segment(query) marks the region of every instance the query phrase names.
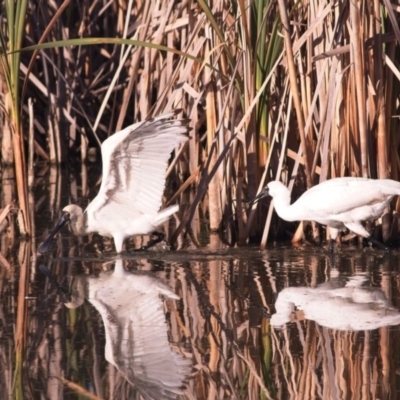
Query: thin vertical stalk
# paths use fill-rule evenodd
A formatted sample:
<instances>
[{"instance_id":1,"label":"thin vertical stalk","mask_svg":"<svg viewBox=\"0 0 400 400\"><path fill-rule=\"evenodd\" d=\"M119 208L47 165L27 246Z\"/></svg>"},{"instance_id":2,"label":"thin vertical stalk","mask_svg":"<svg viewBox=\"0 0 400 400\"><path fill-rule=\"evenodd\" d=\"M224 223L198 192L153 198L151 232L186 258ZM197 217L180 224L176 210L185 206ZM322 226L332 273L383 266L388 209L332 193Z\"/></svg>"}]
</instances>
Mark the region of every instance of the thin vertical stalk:
<instances>
[{"instance_id":1,"label":"thin vertical stalk","mask_svg":"<svg viewBox=\"0 0 400 400\"><path fill-rule=\"evenodd\" d=\"M361 41L363 40L359 10L358 5L358 1L354 0L349 3L350 10L351 34L351 46L354 58L354 73L356 85L357 110L358 114L357 122L359 131L360 143L361 172L363 177L368 177L368 145L367 138L366 115L365 108L366 104L365 97L364 80L365 70L363 60L362 45Z\"/></svg>"},{"instance_id":2,"label":"thin vertical stalk","mask_svg":"<svg viewBox=\"0 0 400 400\"><path fill-rule=\"evenodd\" d=\"M24 357L24 353L26 326L26 297L29 277L28 270L31 251L30 244L29 242L24 242L21 244L22 248L20 250L21 257L20 262L20 271L18 293L17 316L15 338L15 349L16 359L13 387L14 395L14 399L23 399L23 386L22 373Z\"/></svg>"},{"instance_id":3,"label":"thin vertical stalk","mask_svg":"<svg viewBox=\"0 0 400 400\"><path fill-rule=\"evenodd\" d=\"M311 188L312 184L311 170L307 145L304 128L304 117L301 105L301 101L297 84L297 76L296 67L295 67L293 50L290 35L290 26L287 11L287 3L283 0L278 0L279 10L283 27L283 32L289 72L289 77L297 119L303 154L306 179L307 188Z\"/></svg>"},{"instance_id":4,"label":"thin vertical stalk","mask_svg":"<svg viewBox=\"0 0 400 400\"><path fill-rule=\"evenodd\" d=\"M381 23L380 2L376 0L374 2L375 37L376 39L374 49L375 71L375 81L378 85L377 92L377 111L378 115L377 138L377 149L378 171L378 177L385 180L388 176L387 153L386 118L385 87L384 85L382 49Z\"/></svg>"},{"instance_id":5,"label":"thin vertical stalk","mask_svg":"<svg viewBox=\"0 0 400 400\"><path fill-rule=\"evenodd\" d=\"M2 46L4 52L9 51L8 55L3 57L2 63L3 69L11 99L8 110L10 118L9 124L12 133L14 160L19 206L23 217L22 219L24 226L20 226L21 233L30 234L30 222L27 192L26 167L22 129L20 121L20 108L19 85L20 63L20 51L25 25L25 17L27 5L27 0L16 1L12 0L5 1L7 20L7 27L8 43L2 38Z\"/></svg>"},{"instance_id":6,"label":"thin vertical stalk","mask_svg":"<svg viewBox=\"0 0 400 400\"><path fill-rule=\"evenodd\" d=\"M28 144L29 142L28 166L28 188L31 189L33 188L34 180L34 124L34 120L33 103L31 98L28 99L29 119L29 136L28 134L29 139Z\"/></svg>"},{"instance_id":7,"label":"thin vertical stalk","mask_svg":"<svg viewBox=\"0 0 400 400\"><path fill-rule=\"evenodd\" d=\"M211 149L214 141L216 124L215 95L213 78L210 69L205 69L205 82L207 82L206 107L207 129L207 138L208 154L212 153ZM222 217L220 190L221 186L219 180L218 174L215 174L212 178L209 184L209 206L210 226L211 232L219 229ZM214 152L209 167L209 171L210 173L215 164L218 157L216 152ZM212 32L210 29L210 40L212 40Z\"/></svg>"},{"instance_id":8,"label":"thin vertical stalk","mask_svg":"<svg viewBox=\"0 0 400 400\"><path fill-rule=\"evenodd\" d=\"M289 119L288 116L285 122L286 124L282 141L282 150L281 155L279 159L279 163L276 176L276 180L279 180L283 167L284 155L286 154L287 142L289 127ZM260 243L261 248L265 248L267 242L271 221L272 220L273 202L271 202L269 208L268 212L267 219L262 237L261 244ZM287 115L290 116L292 109L292 101L293 97L291 92L289 95Z\"/></svg>"}]
</instances>

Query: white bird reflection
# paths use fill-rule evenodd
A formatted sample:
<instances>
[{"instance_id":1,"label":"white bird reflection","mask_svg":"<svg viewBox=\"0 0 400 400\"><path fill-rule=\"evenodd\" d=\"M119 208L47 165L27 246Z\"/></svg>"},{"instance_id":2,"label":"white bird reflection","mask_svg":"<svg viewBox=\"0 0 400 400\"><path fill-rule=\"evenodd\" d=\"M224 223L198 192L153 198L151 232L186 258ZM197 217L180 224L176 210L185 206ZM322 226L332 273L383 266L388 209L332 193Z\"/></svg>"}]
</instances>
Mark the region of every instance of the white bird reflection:
<instances>
[{"instance_id":1,"label":"white bird reflection","mask_svg":"<svg viewBox=\"0 0 400 400\"><path fill-rule=\"evenodd\" d=\"M101 315L104 323L106 336L105 355L106 360L116 367L119 371L132 385L136 386L141 393L146 399L175 398L182 393L182 388L191 370L191 360L185 358L171 349L167 333L168 329L165 317L161 295L171 299L179 300L178 296L162 281L152 276L129 272L124 269L122 259L117 259L114 271L100 273L99 277L87 276L78 276L73 284L71 302L66 303L66 307L75 308L82 304L85 298L96 308Z\"/></svg>"},{"instance_id":2,"label":"white bird reflection","mask_svg":"<svg viewBox=\"0 0 400 400\"><path fill-rule=\"evenodd\" d=\"M366 280L365 276L355 276L343 287L337 287L329 282L313 288L301 287L284 288L279 294L275 304L276 312L271 318L271 325L282 326L291 320L291 315L295 307L303 311L306 319L312 320L325 327L340 330L369 330L376 329L381 327L400 324L400 312L393 307L380 288L361 287Z\"/></svg>"}]
</instances>

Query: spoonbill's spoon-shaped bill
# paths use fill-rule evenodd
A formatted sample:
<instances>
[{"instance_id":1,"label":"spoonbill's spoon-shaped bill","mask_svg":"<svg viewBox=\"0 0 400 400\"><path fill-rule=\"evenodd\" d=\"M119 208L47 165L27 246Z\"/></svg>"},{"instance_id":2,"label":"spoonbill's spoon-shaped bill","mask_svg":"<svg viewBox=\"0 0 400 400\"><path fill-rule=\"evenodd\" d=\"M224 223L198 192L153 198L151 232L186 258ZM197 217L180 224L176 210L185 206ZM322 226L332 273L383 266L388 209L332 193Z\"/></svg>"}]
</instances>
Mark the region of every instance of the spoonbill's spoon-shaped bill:
<instances>
[{"instance_id":1,"label":"spoonbill's spoon-shaped bill","mask_svg":"<svg viewBox=\"0 0 400 400\"><path fill-rule=\"evenodd\" d=\"M355 233L366 238L379 247L384 247L381 243L371 238L369 232L362 226L362 221L380 218L394 196L400 195L400 182L388 179L373 179L350 177L342 177L325 181L307 190L295 203L291 204L290 193L287 187L279 181L273 181L268 184L253 201L257 201L267 196L271 196L274 202L275 209L279 217L287 221L314 221L329 227L331 240L336 239L338 232L346 228Z\"/></svg>"},{"instance_id":2,"label":"spoonbill's spoon-shaped bill","mask_svg":"<svg viewBox=\"0 0 400 400\"><path fill-rule=\"evenodd\" d=\"M189 120L183 119L171 119L182 110L176 110L166 114L132 125L114 134L104 141L101 147L103 168L103 176L99 192L84 212L78 205L69 205L64 208L57 225L47 238L38 248L39 253L45 253L48 249L53 238L62 227L68 223L74 235L85 235L92 232L97 232L103 236L113 237L117 253L121 253L125 238L136 235L144 235L152 232L180 208L177 204L159 211L162 203L162 196L165 186L165 173L171 152L181 143L188 140Z\"/></svg>"}]
</instances>

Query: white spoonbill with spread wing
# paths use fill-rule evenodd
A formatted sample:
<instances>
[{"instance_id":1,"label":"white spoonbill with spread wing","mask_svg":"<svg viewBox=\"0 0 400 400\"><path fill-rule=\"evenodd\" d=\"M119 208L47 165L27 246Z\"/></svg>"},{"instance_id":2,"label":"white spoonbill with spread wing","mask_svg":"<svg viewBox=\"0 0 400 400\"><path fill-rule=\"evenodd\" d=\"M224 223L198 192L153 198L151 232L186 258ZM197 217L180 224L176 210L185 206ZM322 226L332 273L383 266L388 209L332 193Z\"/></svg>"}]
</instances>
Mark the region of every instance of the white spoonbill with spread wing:
<instances>
[{"instance_id":1,"label":"white spoonbill with spread wing","mask_svg":"<svg viewBox=\"0 0 400 400\"><path fill-rule=\"evenodd\" d=\"M177 110L130 126L114 134L104 141L101 147L103 167L103 174L101 186L98 194L84 211L78 205L69 205L64 208L58 224L43 243L39 246L38 250L41 254L47 251L54 236L68 222L72 231L76 235L85 235L92 232L97 232L103 236L113 237L117 253L122 251L124 240L129 236L149 234L153 231L179 209L178 205L171 206L160 211L165 183L165 173L171 152L181 143L188 140L188 120L170 119L181 111Z\"/></svg>"},{"instance_id":2,"label":"white spoonbill with spread wing","mask_svg":"<svg viewBox=\"0 0 400 400\"><path fill-rule=\"evenodd\" d=\"M331 240L336 239L338 232L347 228L351 231L366 238L380 247L384 245L370 237L370 233L362 225L362 221L380 218L394 196L400 195L400 182L388 179L373 179L350 177L342 177L325 181L309 189L294 203L290 204L291 199L289 189L282 183L278 181L269 182L254 200L258 200L269 195L274 199L274 207L278 215L286 221L315 221L329 227Z\"/></svg>"}]
</instances>

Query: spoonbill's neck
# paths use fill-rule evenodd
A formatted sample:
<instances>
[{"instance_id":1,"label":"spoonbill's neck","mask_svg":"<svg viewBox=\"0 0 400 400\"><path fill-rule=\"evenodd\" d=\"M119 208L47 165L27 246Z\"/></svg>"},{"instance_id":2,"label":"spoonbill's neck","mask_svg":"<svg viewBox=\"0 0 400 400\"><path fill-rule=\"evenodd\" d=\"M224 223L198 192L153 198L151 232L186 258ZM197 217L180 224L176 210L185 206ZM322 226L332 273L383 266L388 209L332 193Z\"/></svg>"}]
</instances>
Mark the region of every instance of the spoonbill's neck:
<instances>
[{"instance_id":1,"label":"spoonbill's neck","mask_svg":"<svg viewBox=\"0 0 400 400\"><path fill-rule=\"evenodd\" d=\"M296 203L292 205L290 204L291 200L289 190L285 190L278 194L273 197L273 201L275 210L279 217L287 221L295 221L299 220L296 210Z\"/></svg>"}]
</instances>

